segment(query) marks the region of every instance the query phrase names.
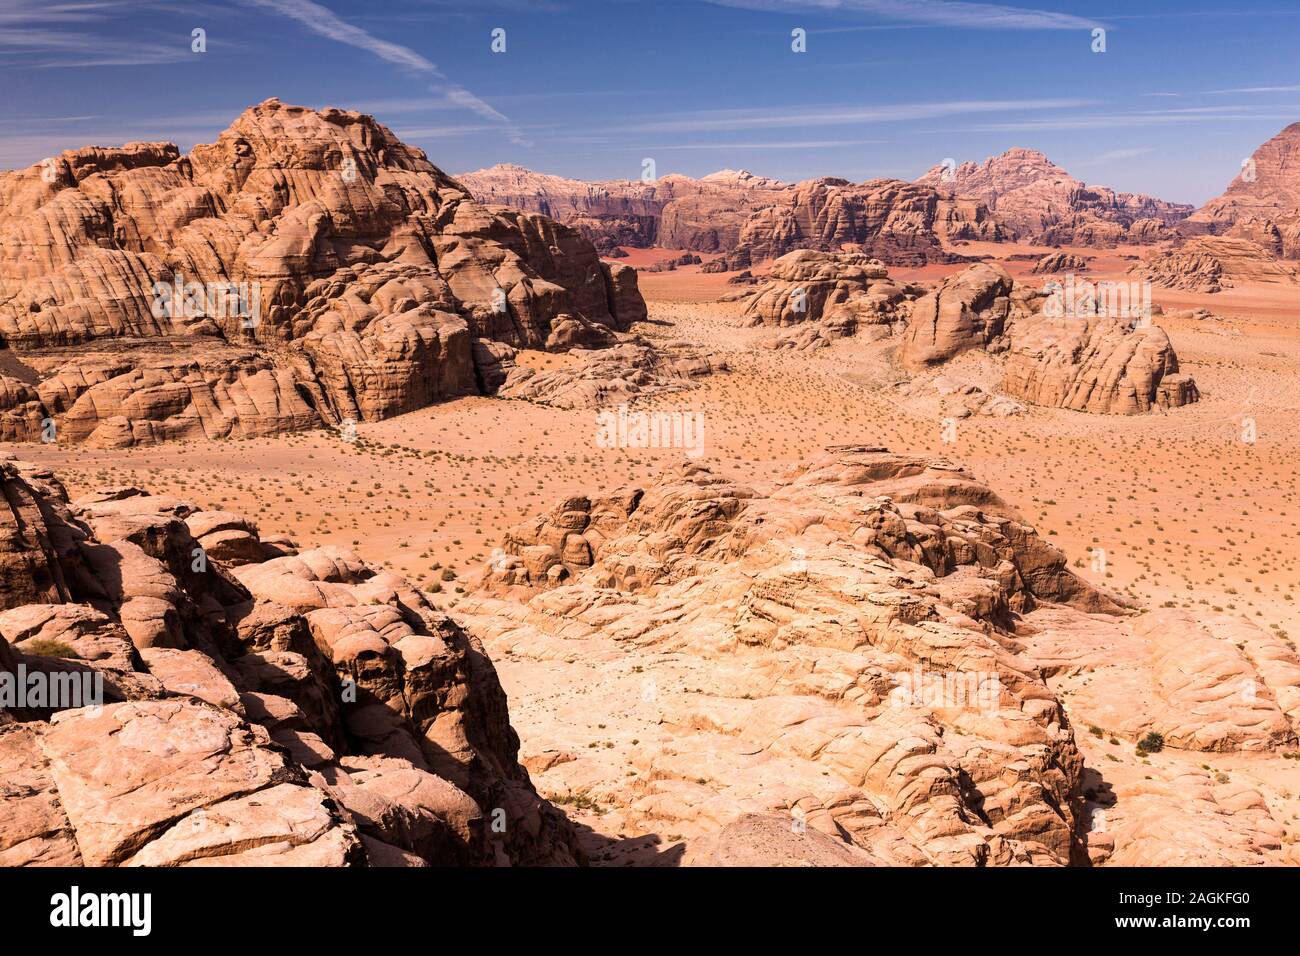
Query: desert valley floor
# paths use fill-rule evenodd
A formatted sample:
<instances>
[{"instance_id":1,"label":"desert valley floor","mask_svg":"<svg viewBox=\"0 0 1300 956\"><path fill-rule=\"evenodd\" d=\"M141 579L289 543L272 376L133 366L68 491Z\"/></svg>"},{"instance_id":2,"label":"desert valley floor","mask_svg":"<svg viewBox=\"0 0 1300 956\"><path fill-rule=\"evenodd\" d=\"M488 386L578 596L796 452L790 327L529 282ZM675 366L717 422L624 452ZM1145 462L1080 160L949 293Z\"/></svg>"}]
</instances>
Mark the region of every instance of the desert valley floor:
<instances>
[{"instance_id":1,"label":"desert valley floor","mask_svg":"<svg viewBox=\"0 0 1300 956\"><path fill-rule=\"evenodd\" d=\"M1142 605L1242 614L1290 643L1300 634L1300 431L1300 330L1293 288L1262 285L1207 295L1154 289L1163 327L1202 392L1199 403L1144 415L1100 415L1034 406L1013 417L971 416L945 433L939 388L901 387L878 346L852 337L815 351L770 348L776 330L744 326L740 304L723 302L728 277L690 267L639 276L650 317L632 330L653 341L686 342L725 359L730 370L700 378L694 389L639 398L634 408L703 412L706 448L698 463L760 489L833 444L863 444L953 460L984 481L1067 556L1076 573ZM600 493L654 476L684 460L680 449L602 449L595 440L595 411L558 409L522 400L470 397L358 427L357 443L324 429L259 439L169 443L128 449L17 445L2 448L57 470L73 497L104 485L135 485L255 519L263 536L287 535L303 548L336 543L411 579L452 616L476 613L475 583L508 529L573 494ZM698 852L688 831L646 832L625 816L628 787L614 784L644 771L632 753L657 745L662 710L709 678L673 650L612 641L533 644L502 638L487 645L507 693L523 761L538 789L582 825L593 863L675 863ZM1049 682L1066 705L1085 759L1122 793L1201 771L1260 793L1292 854L1300 831L1300 762L1277 755L1169 750L1143 757L1117 735L1087 677L1067 677L1067 668ZM1031 247L969 243L962 254L994 256L1015 278L1028 275ZM997 381L977 349L921 380ZM1132 248L1094 254L1089 277L1124 279ZM935 280L963 267L934 265L890 274L913 283ZM521 352L520 360L540 368L573 360L564 354ZM631 265L672 253L632 249ZM654 679L654 701L642 691Z\"/></svg>"}]
</instances>

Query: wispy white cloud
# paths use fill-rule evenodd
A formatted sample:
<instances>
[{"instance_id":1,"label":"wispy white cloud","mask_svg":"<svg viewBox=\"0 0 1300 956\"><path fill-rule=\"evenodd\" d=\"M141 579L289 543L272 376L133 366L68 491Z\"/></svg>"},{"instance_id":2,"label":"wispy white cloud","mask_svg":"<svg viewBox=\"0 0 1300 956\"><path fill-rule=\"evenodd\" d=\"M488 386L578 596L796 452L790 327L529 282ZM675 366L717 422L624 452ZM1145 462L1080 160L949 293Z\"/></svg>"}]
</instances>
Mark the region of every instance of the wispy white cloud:
<instances>
[{"instance_id":1,"label":"wispy white cloud","mask_svg":"<svg viewBox=\"0 0 1300 956\"><path fill-rule=\"evenodd\" d=\"M105 22L124 10L125 4L119 0L85 0L78 2L44 4L34 0L3 0L0 4L0 55L17 58L25 67L45 69L67 67L129 66L180 62L193 57L188 38L144 37L119 38L107 35L100 29Z\"/></svg>"},{"instance_id":2,"label":"wispy white cloud","mask_svg":"<svg viewBox=\"0 0 1300 956\"><path fill-rule=\"evenodd\" d=\"M968 29L1054 30L1090 30L1104 25L1097 21L1064 13L996 4L965 2L961 0L706 0L713 4L766 12L847 15L868 15L917 24Z\"/></svg>"},{"instance_id":3,"label":"wispy white cloud","mask_svg":"<svg viewBox=\"0 0 1300 956\"><path fill-rule=\"evenodd\" d=\"M1251 110L1230 111L1186 110L1152 111L1117 114L1076 115L986 123L964 127L962 131L993 132L1055 131L1101 129L1146 128L1156 125L1172 125L1205 122L1275 121L1280 120L1292 121L1300 107L1280 107L1291 112L1258 112Z\"/></svg>"},{"instance_id":4,"label":"wispy white cloud","mask_svg":"<svg viewBox=\"0 0 1300 956\"><path fill-rule=\"evenodd\" d=\"M1073 165L1081 167L1093 165L1098 165L1130 159L1157 151L1155 147L1133 147L1129 148L1120 148L1109 150L1091 158L1074 163Z\"/></svg>"},{"instance_id":5,"label":"wispy white cloud","mask_svg":"<svg viewBox=\"0 0 1300 956\"><path fill-rule=\"evenodd\" d=\"M1300 84L1295 85L1262 86L1250 87L1241 87L1206 91L1211 94L1221 95L1228 94L1258 94L1279 93L1300 92Z\"/></svg>"},{"instance_id":6,"label":"wispy white cloud","mask_svg":"<svg viewBox=\"0 0 1300 956\"><path fill-rule=\"evenodd\" d=\"M449 103L470 111L499 125L511 142L525 146L529 145L508 117L465 88L451 81L436 64L411 48L378 37L366 30L344 20L328 8L311 0L240 0L244 5L269 11L291 19L317 35L367 52L386 62L438 81L429 89Z\"/></svg>"},{"instance_id":7,"label":"wispy white cloud","mask_svg":"<svg viewBox=\"0 0 1300 956\"><path fill-rule=\"evenodd\" d=\"M729 129L800 128L871 123L912 121L966 114L1075 109L1091 105L1093 101L1079 98L942 101L885 105L795 106L693 111L662 119L609 128L614 132L684 132Z\"/></svg>"}]
</instances>

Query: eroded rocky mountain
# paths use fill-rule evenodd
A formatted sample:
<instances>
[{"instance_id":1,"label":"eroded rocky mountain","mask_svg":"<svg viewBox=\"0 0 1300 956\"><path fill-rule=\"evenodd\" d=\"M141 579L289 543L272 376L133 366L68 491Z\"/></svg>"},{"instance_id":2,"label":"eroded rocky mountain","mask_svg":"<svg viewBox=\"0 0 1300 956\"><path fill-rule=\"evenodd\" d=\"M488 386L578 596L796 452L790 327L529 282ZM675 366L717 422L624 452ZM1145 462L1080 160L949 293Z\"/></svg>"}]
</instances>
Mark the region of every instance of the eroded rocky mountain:
<instances>
[{"instance_id":1,"label":"eroded rocky mountain","mask_svg":"<svg viewBox=\"0 0 1300 956\"><path fill-rule=\"evenodd\" d=\"M774 202L790 189L786 184L741 170L721 170L698 179L678 174L668 174L648 182L633 180L584 181L536 172L513 164L501 164L457 177L481 203L543 214L578 229L605 255L619 246L672 248L708 253L734 249L741 225L752 211Z\"/></svg>"},{"instance_id":2,"label":"eroded rocky mountain","mask_svg":"<svg viewBox=\"0 0 1300 956\"><path fill-rule=\"evenodd\" d=\"M743 269L762 260L774 259L796 249L861 252L896 266L917 266L932 262L959 262L962 258L945 249L945 240L996 239L1001 236L998 226L981 202L947 197L931 187L893 179L878 179L856 184L841 179L827 178L800 182L779 202L750 216L740 229L737 247L705 268L719 270Z\"/></svg>"},{"instance_id":3,"label":"eroded rocky mountain","mask_svg":"<svg viewBox=\"0 0 1300 956\"><path fill-rule=\"evenodd\" d=\"M1258 148L1245 163L1221 196L1205 204L1189 218L1189 225L1203 227L1214 233L1253 242L1273 256L1290 259L1300 259L1300 123L1293 123Z\"/></svg>"},{"instance_id":4,"label":"eroded rocky mountain","mask_svg":"<svg viewBox=\"0 0 1300 956\"><path fill-rule=\"evenodd\" d=\"M632 269L604 262L578 231L537 214L485 210L463 187L369 116L335 109L316 111L269 100L244 112L213 144L197 146L184 156L168 142L71 150L29 169L0 174L0 439L33 440L56 432L58 440L116 446L190 437L247 436L398 414L450 397L491 391L515 348L606 347L646 312Z\"/></svg>"},{"instance_id":5,"label":"eroded rocky mountain","mask_svg":"<svg viewBox=\"0 0 1300 956\"><path fill-rule=\"evenodd\" d=\"M1142 194L1124 193L1080 181L1035 150L1016 147L981 162L934 166L916 181L938 189L943 195L977 200L985 204L1010 237L1050 246L1067 245L1112 246L1120 242L1145 243L1176 237L1175 226L1194 211L1191 206L1167 202Z\"/></svg>"},{"instance_id":6,"label":"eroded rocky mountain","mask_svg":"<svg viewBox=\"0 0 1300 956\"><path fill-rule=\"evenodd\" d=\"M1290 261L1282 260L1256 242L1238 235L1196 235L1182 241L1163 244L1145 254L1131 270L1133 274L1156 285L1195 292L1214 293L1240 286L1259 284L1297 284L1300 280L1300 268Z\"/></svg>"},{"instance_id":7,"label":"eroded rocky mountain","mask_svg":"<svg viewBox=\"0 0 1300 956\"><path fill-rule=\"evenodd\" d=\"M337 547L297 552L290 541L260 539L255 525L236 514L198 510L181 500L132 488L105 488L73 501L51 472L8 460L0 462L0 671L29 683L31 674L102 678L103 699L31 699L0 710L0 865L232 865L373 866L572 864L584 859L568 819L538 796L517 759L518 742L494 667L478 640L435 609L415 587Z\"/></svg>"},{"instance_id":8,"label":"eroded rocky mountain","mask_svg":"<svg viewBox=\"0 0 1300 956\"><path fill-rule=\"evenodd\" d=\"M894 342L899 366L911 376L940 368L967 351L978 350L997 357L1003 368L1001 392L1040 405L1109 414L1133 414L1181 406L1197 400L1199 394L1192 378L1180 372L1177 357L1165 332L1140 314L1108 314L1106 300L1088 313L1075 314L1063 307L1054 315L1042 286L1016 282L997 264L978 263L950 276L931 289L890 279L884 263L859 254L797 251L775 261L766 282L733 297L744 301L750 323L783 329L778 347L815 348L849 336Z\"/></svg>"},{"instance_id":9,"label":"eroded rocky mountain","mask_svg":"<svg viewBox=\"0 0 1300 956\"><path fill-rule=\"evenodd\" d=\"M725 254L705 265L708 271L738 270L796 249L864 251L896 266L960 260L942 249L944 240L997 239L1002 235L982 202L943 196L931 188L888 178L854 184L842 179L821 178L790 185L742 171L724 170L698 179L670 174L648 183L618 180L589 183L536 173L515 165L501 165L458 177L481 202L548 214L579 229L605 254L618 245L680 249Z\"/></svg>"}]
</instances>

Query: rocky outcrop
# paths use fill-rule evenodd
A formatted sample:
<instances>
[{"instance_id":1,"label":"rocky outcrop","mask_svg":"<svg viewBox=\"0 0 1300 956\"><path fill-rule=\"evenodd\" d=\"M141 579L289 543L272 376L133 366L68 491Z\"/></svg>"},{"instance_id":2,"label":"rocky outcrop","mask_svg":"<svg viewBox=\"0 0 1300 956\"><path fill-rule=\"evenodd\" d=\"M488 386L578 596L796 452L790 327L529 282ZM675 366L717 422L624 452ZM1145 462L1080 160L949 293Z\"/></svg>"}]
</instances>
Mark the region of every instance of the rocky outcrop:
<instances>
[{"instance_id":1,"label":"rocky outcrop","mask_svg":"<svg viewBox=\"0 0 1300 956\"><path fill-rule=\"evenodd\" d=\"M1087 269L1088 263L1087 259L1076 255L1064 253L1052 253L1039 258L1031 270L1032 274L1051 274L1081 272Z\"/></svg>"},{"instance_id":2,"label":"rocky outcrop","mask_svg":"<svg viewBox=\"0 0 1300 956\"><path fill-rule=\"evenodd\" d=\"M0 670L101 679L103 697L68 696L11 712L0 728L0 762L7 785L0 793L0 865L338 865L571 864L583 858L568 820L537 796L517 758L518 743L495 672L480 643L439 612L403 578L371 568L350 552L329 548L294 554L261 546L255 525L236 515L199 511L179 499L116 487L71 502L52 474L9 460L0 464L6 530L0 543Z\"/></svg>"},{"instance_id":3,"label":"rocky outcrop","mask_svg":"<svg viewBox=\"0 0 1300 956\"><path fill-rule=\"evenodd\" d=\"M753 210L775 201L790 189L786 184L740 170L722 170L698 179L672 173L646 182L627 180L588 182L534 172L513 164L502 164L456 177L482 203L543 214L573 227L591 241L602 255L608 255L618 246L671 248L705 252L729 251L736 245L741 224Z\"/></svg>"},{"instance_id":4,"label":"rocky outcrop","mask_svg":"<svg viewBox=\"0 0 1300 956\"><path fill-rule=\"evenodd\" d=\"M1017 521L991 491L956 466L856 446L835 449L764 494L701 468L687 468L647 487L570 500L511 534L483 581L487 596L459 607L469 627L492 646L532 657L558 637L601 667L584 683L584 696L629 689L643 747L618 745L609 753L582 750L545 772L554 790L575 787L610 801L618 827L706 836L751 813L773 815L849 845L843 857L898 864L1067 863L1075 850L1079 823L1074 810L1082 767L1068 722L1035 668L1017 655L1016 618L1045 600L1103 612L1119 610L1110 599L1073 576L1062 555ZM567 751L572 745L559 726L540 727L540 746ZM603 699L581 703L598 714L611 713Z\"/></svg>"},{"instance_id":5,"label":"rocky outcrop","mask_svg":"<svg viewBox=\"0 0 1300 956\"><path fill-rule=\"evenodd\" d=\"M1206 203L1189 218L1188 226L1206 229L1215 234L1243 239L1258 245L1271 256L1288 259L1300 259L1300 123L1293 123L1258 148L1246 162L1222 195Z\"/></svg>"},{"instance_id":6,"label":"rocky outcrop","mask_svg":"<svg viewBox=\"0 0 1300 956\"><path fill-rule=\"evenodd\" d=\"M949 276L931 288L894 283L881 263L856 254L799 251L777 260L766 283L733 297L745 301L744 314L752 324L786 328L773 344L776 348L813 349L856 334L870 341L898 339L896 357L902 368L913 374L939 369L963 353L974 349L996 357L1003 367L1002 391L1015 398L1041 405L1108 414L1135 414L1194 403L1200 395L1191 377L1180 373L1177 357L1164 330L1127 315L1107 315L1104 308L1075 316L1073 306L1052 312L1046 293L1025 283L1017 284L1001 266L981 262ZM971 385L957 417L973 414L1018 414L1020 407Z\"/></svg>"},{"instance_id":7,"label":"rocky outcrop","mask_svg":"<svg viewBox=\"0 0 1300 956\"><path fill-rule=\"evenodd\" d=\"M1165 331L1152 325L1132 327L1130 323L1103 316L1051 317L1040 314L1016 320L1011 328L1001 387L1004 392L1038 405L1109 414L1135 414L1181 406L1197 401L1200 394L1192 378L1179 372L1178 360Z\"/></svg>"},{"instance_id":8,"label":"rocky outcrop","mask_svg":"<svg viewBox=\"0 0 1300 956\"><path fill-rule=\"evenodd\" d=\"M1192 206L1165 202L1143 194L1121 193L1077 180L1038 151L1015 147L982 163L967 162L954 166L936 165L917 180L947 196L977 200L986 205L1009 236L1043 245L1113 246L1120 242L1147 243L1176 237L1175 225L1192 213Z\"/></svg>"},{"instance_id":9,"label":"rocky outcrop","mask_svg":"<svg viewBox=\"0 0 1300 956\"><path fill-rule=\"evenodd\" d=\"M911 316L899 353L899 360L906 368L919 369L942 363L969 349L987 347L1002 336L1011 311L1013 282L1008 274L997 265L979 264L947 278L938 287L919 298L912 305Z\"/></svg>"},{"instance_id":10,"label":"rocky outcrop","mask_svg":"<svg viewBox=\"0 0 1300 956\"><path fill-rule=\"evenodd\" d=\"M1134 274L1156 285L1196 292L1213 293L1249 283L1273 283L1294 284L1300 281L1300 269L1276 258L1264 248L1247 239L1225 236L1202 235L1191 238L1180 244L1166 246L1148 253L1132 270Z\"/></svg>"},{"instance_id":11,"label":"rocky outcrop","mask_svg":"<svg viewBox=\"0 0 1300 956\"><path fill-rule=\"evenodd\" d=\"M713 268L743 269L761 260L775 259L795 249L858 252L891 265L914 266L932 262L953 262L962 260L942 247L945 239L997 239L997 226L981 204L943 198L933 188L890 179L877 179L854 185L842 179L827 178L801 182L780 202L753 214L740 229L738 247Z\"/></svg>"},{"instance_id":12,"label":"rocky outcrop","mask_svg":"<svg viewBox=\"0 0 1300 956\"><path fill-rule=\"evenodd\" d=\"M1199 620L1179 612L1131 616L1113 597L1075 577L1061 555L979 480L951 462L898 455L870 446L844 446L796 468L766 491L690 465L646 485L569 498L513 531L457 614L512 668L513 700L530 714L529 762L542 789L589 809L590 827L628 842L665 835L677 846L659 856L704 865L951 865L1284 862L1283 823L1257 791L1198 769L1206 752L1281 753L1294 746L1297 657L1284 643L1242 620ZM1166 732L1166 752L1140 763L1085 757L1103 727L1132 744L1151 730ZM596 853L616 864L622 851L613 838ZM1176 648L1192 641L1190 668Z\"/></svg>"},{"instance_id":13,"label":"rocky outcrop","mask_svg":"<svg viewBox=\"0 0 1300 956\"><path fill-rule=\"evenodd\" d=\"M502 365L504 380L498 391L500 397L526 400L559 408L593 408L627 402L633 398L692 389L700 377L729 370L726 361L687 347L653 347L643 342L626 342L610 348L591 351L576 349L570 353L571 361L563 367L541 370L517 364L507 355Z\"/></svg>"},{"instance_id":14,"label":"rocky outcrop","mask_svg":"<svg viewBox=\"0 0 1300 956\"><path fill-rule=\"evenodd\" d=\"M213 144L197 146L183 157L171 143L67 151L47 164L0 175L0 355L0 434L33 441L51 421L58 439L117 446L183 437L247 436L351 420L376 420L481 389L475 342L532 348L591 346L646 315L632 269L600 261L593 247L574 230L534 213L489 213L458 184L368 116L334 109L318 112L270 100L244 112ZM577 333L556 338L556 325L566 325Z\"/></svg>"},{"instance_id":15,"label":"rocky outcrop","mask_svg":"<svg viewBox=\"0 0 1300 956\"><path fill-rule=\"evenodd\" d=\"M883 263L859 253L838 254L801 250L787 254L774 263L766 283L748 298L744 314L750 325L785 327L796 326L801 334L814 333L822 341L856 335L878 338L887 337L893 325L905 322L908 294L919 294L920 289L890 281Z\"/></svg>"}]
</instances>

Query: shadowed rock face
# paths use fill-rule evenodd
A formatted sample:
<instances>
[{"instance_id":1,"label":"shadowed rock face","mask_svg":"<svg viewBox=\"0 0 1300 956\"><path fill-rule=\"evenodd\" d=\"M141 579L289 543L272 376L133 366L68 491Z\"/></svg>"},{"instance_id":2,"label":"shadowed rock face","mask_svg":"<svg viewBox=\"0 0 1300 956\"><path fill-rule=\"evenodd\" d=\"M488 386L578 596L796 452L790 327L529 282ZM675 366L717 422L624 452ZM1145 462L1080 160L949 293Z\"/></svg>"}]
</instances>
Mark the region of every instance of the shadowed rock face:
<instances>
[{"instance_id":1,"label":"shadowed rock face","mask_svg":"<svg viewBox=\"0 0 1300 956\"><path fill-rule=\"evenodd\" d=\"M579 233L537 214L490 214L458 184L368 116L333 109L318 112L270 100L246 111L214 142L182 156L171 143L73 150L31 169L0 175L0 346L0 437L35 440L46 417L70 440L117 446L180 437L256 435L349 419L374 420L482 389L475 362L476 341L545 349L558 321L570 326L562 347L599 341L645 315L632 269L603 263Z\"/></svg>"},{"instance_id":2,"label":"shadowed rock face","mask_svg":"<svg viewBox=\"0 0 1300 956\"><path fill-rule=\"evenodd\" d=\"M767 282L741 295L750 324L791 328L777 339L777 347L816 348L855 334L872 341L898 338L897 361L911 374L936 369L965 352L979 349L999 358L1004 369L1001 391L1034 404L1107 414L1135 414L1197 402L1199 393L1191 377L1180 373L1177 357L1164 330L1105 315L1053 317L1044 312L1044 294L1027 283L1017 284L1002 267L981 262L945 278L932 289L893 282L880 262L855 254L798 251L775 262Z\"/></svg>"},{"instance_id":3,"label":"shadowed rock face","mask_svg":"<svg viewBox=\"0 0 1300 956\"><path fill-rule=\"evenodd\" d=\"M951 168L939 164L916 181L934 187L944 195L965 197L983 202L1010 236L1040 244L1112 246L1120 242L1148 242L1176 237L1173 227L1192 212L1191 206L1166 202L1143 194L1118 193L1105 187L1085 184L1048 160L1040 151L1015 147L982 163L966 162Z\"/></svg>"},{"instance_id":4,"label":"shadowed rock face","mask_svg":"<svg viewBox=\"0 0 1300 956\"><path fill-rule=\"evenodd\" d=\"M130 488L107 489L72 502L51 473L10 461L0 462L0 670L98 675L104 680L102 709L80 699L0 714L0 770L7 785L0 793L0 865L396 865L571 864L583 860L567 819L538 796L516 758L518 743L495 671L479 642L431 606L420 592L395 575L374 570L349 551L331 548L303 552L259 542L256 526L234 514L198 511L183 501Z\"/></svg>"},{"instance_id":5,"label":"shadowed rock face","mask_svg":"<svg viewBox=\"0 0 1300 956\"><path fill-rule=\"evenodd\" d=\"M1255 242L1271 255L1289 259L1300 259L1300 123L1293 123L1258 148L1221 196L1209 201L1190 217L1189 224L1200 226L1213 232Z\"/></svg>"}]
</instances>

